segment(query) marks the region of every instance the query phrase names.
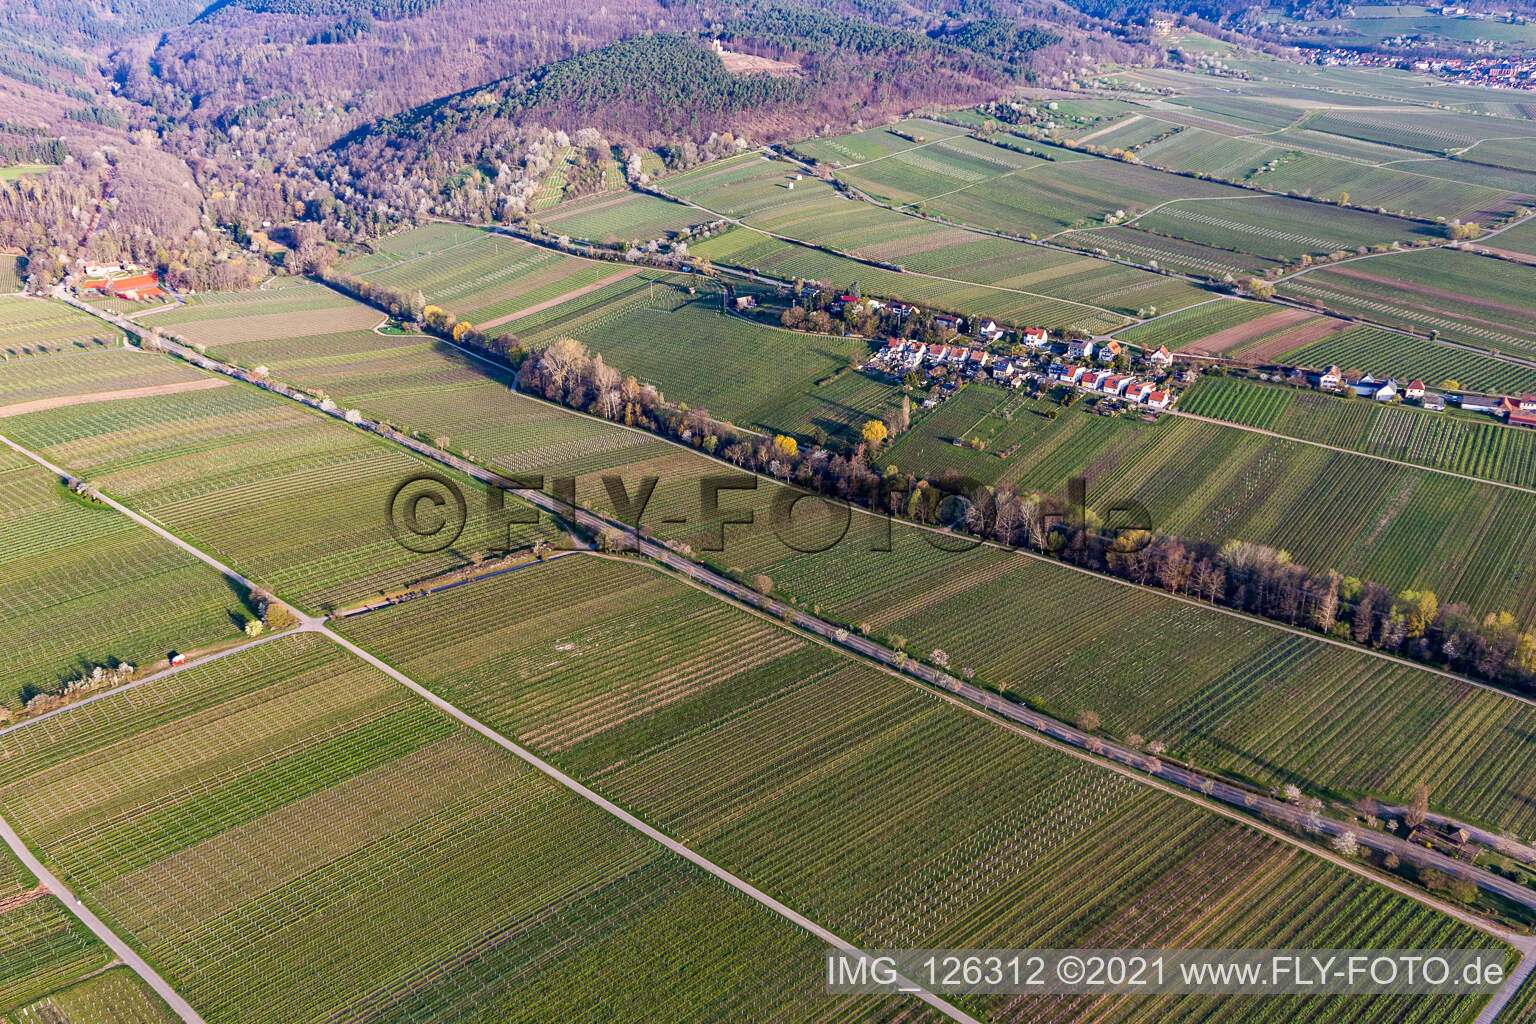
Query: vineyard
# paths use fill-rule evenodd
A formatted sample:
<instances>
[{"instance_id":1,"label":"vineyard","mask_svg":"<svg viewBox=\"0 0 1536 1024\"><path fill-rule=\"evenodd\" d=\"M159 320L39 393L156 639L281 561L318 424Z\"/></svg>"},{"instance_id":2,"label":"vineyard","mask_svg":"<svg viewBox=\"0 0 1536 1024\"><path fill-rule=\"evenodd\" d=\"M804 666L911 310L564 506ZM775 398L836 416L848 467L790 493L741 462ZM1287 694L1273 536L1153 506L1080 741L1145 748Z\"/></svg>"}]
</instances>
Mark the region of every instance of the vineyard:
<instances>
[{"instance_id":1,"label":"vineyard","mask_svg":"<svg viewBox=\"0 0 1536 1024\"><path fill-rule=\"evenodd\" d=\"M1405 220L1294 199L1252 195L1240 199L1176 203L1162 207L1135 222L1139 228L1219 248L1284 261L1365 246L1440 237L1436 225Z\"/></svg>"},{"instance_id":2,"label":"vineyard","mask_svg":"<svg viewBox=\"0 0 1536 1024\"><path fill-rule=\"evenodd\" d=\"M240 636L232 620L243 621L241 600L214 570L110 509L71 494L36 464L5 448L0 455L0 522L7 543L0 552L0 648L5 667L0 706L16 709L24 700L22 692L55 692L80 675L123 663L143 667L165 659L173 650L192 650Z\"/></svg>"},{"instance_id":3,"label":"vineyard","mask_svg":"<svg viewBox=\"0 0 1536 1024\"><path fill-rule=\"evenodd\" d=\"M1279 262L1155 234L1132 227L1113 226L1063 233L1054 239L1058 243L1111 258L1153 265L1166 270L1219 280L1231 275L1235 277L1255 273L1280 266Z\"/></svg>"},{"instance_id":4,"label":"vineyard","mask_svg":"<svg viewBox=\"0 0 1536 1024\"><path fill-rule=\"evenodd\" d=\"M213 293L198 297L197 301L162 313L147 314L138 320L147 326L160 328L191 343L212 346L277 337L293 337L334 331L370 329L384 318L381 313L321 285L303 285L279 289Z\"/></svg>"},{"instance_id":5,"label":"vineyard","mask_svg":"<svg viewBox=\"0 0 1536 1024\"><path fill-rule=\"evenodd\" d=\"M878 128L854 134L812 140L795 144L795 151L805 157L834 165L862 164L922 145L917 139L933 142L967 135L970 129L952 124L919 118L903 121L888 128Z\"/></svg>"},{"instance_id":6,"label":"vineyard","mask_svg":"<svg viewBox=\"0 0 1536 1024\"><path fill-rule=\"evenodd\" d=\"M553 232L601 243L611 243L621 240L646 240L665 236L669 233L687 228L707 220L707 216L696 210L660 199L652 195L626 192L575 201L546 211L540 221Z\"/></svg>"},{"instance_id":7,"label":"vineyard","mask_svg":"<svg viewBox=\"0 0 1536 1024\"><path fill-rule=\"evenodd\" d=\"M807 335L778 329L723 314L719 292L711 285L690 297L683 278L676 276L639 284L624 298L553 320L521 335L525 343L537 349L560 335L575 337L623 372L657 385L664 393L742 426L809 434L813 420L825 414L816 409L825 388L816 385L863 359L870 349L865 339ZM869 408L848 410L843 418L873 416L890 401L893 387L869 381L870 387L847 394L866 393ZM800 420L798 410L809 412L809 419Z\"/></svg>"},{"instance_id":8,"label":"vineyard","mask_svg":"<svg viewBox=\"0 0 1536 1024\"><path fill-rule=\"evenodd\" d=\"M55 300L6 295L0 295L0 361L21 359L26 357L78 352L120 346L123 341L121 332L100 321Z\"/></svg>"},{"instance_id":9,"label":"vineyard","mask_svg":"<svg viewBox=\"0 0 1536 1024\"><path fill-rule=\"evenodd\" d=\"M1272 306L1231 298L1224 298L1216 301L1208 302L1161 317L1150 323L1140 324L1118 333L1117 337L1147 349L1165 346L1171 351L1179 351L1200 340L1220 332L1261 318L1275 312Z\"/></svg>"},{"instance_id":10,"label":"vineyard","mask_svg":"<svg viewBox=\"0 0 1536 1024\"><path fill-rule=\"evenodd\" d=\"M610 263L580 259L533 245L510 236L477 230L469 236L435 236L450 245L380 269L360 271L360 276L372 282L422 292L425 300L477 325L508 319L521 311L610 277L618 269ZM409 232L399 237L402 244L410 244Z\"/></svg>"},{"instance_id":11,"label":"vineyard","mask_svg":"<svg viewBox=\"0 0 1536 1024\"><path fill-rule=\"evenodd\" d=\"M1377 258L1325 268L1285 282L1280 290L1329 308L1423 334L1433 332L1448 339L1529 358L1536 350L1536 313L1529 308L1529 296L1536 285L1536 269L1512 261L1491 259L1444 248Z\"/></svg>"},{"instance_id":12,"label":"vineyard","mask_svg":"<svg viewBox=\"0 0 1536 1024\"><path fill-rule=\"evenodd\" d=\"M1481 353L1451 346L1385 329L1363 325L1353 327L1285 354L1285 361L1308 367L1324 368L1330 365L1367 370L1379 377L1390 375L1400 381L1421 379L1432 385L1488 393L1514 393L1536 389L1536 369Z\"/></svg>"},{"instance_id":13,"label":"vineyard","mask_svg":"<svg viewBox=\"0 0 1536 1024\"><path fill-rule=\"evenodd\" d=\"M207 380L206 375L176 360L125 348L117 348L69 358L21 360L0 364L0 431L3 431L6 408L23 404L135 388L174 385Z\"/></svg>"},{"instance_id":14,"label":"vineyard","mask_svg":"<svg viewBox=\"0 0 1536 1024\"><path fill-rule=\"evenodd\" d=\"M409 615L396 608L348 622L348 631L477 716L519 736L567 770L797 909L866 947L1372 944L1388 940L1487 942L1470 930L1251 830L990 725L921 690L843 659L639 566L570 557L529 572L436 595ZM1274 1017L1200 1000L1202 1020L1329 1019L1342 1005L1307 1000L1264 1003ZM1460 1010L1402 1005L1402 1019L1439 1020ZM1194 1008L1170 999L1160 1007L1162 1020Z\"/></svg>"},{"instance_id":15,"label":"vineyard","mask_svg":"<svg viewBox=\"0 0 1536 1024\"><path fill-rule=\"evenodd\" d=\"M177 1017L127 967L115 967L69 987L55 991L31 1004L18 1007L4 1018L8 1024L175 1024Z\"/></svg>"},{"instance_id":16,"label":"vineyard","mask_svg":"<svg viewBox=\"0 0 1536 1024\"><path fill-rule=\"evenodd\" d=\"M1 738L0 806L19 832L63 872L82 899L141 949L210 1022L282 1022L342 1016L436 1021L463 1020L466 1014L589 1021L798 1017L828 1005L809 963L822 944L431 708L375 670L314 635L286 638L141 688L128 700L108 700ZM874 1015L884 1000L842 1000L842 1013ZM685 959L691 969L681 978L671 967Z\"/></svg>"},{"instance_id":17,"label":"vineyard","mask_svg":"<svg viewBox=\"0 0 1536 1024\"><path fill-rule=\"evenodd\" d=\"M426 464L395 446L293 403L244 386L227 386L213 390L68 407L8 418L6 434L158 521L253 579L304 606L322 610L456 567L469 553L509 543L508 526L482 507L479 489L461 480L474 510L457 548L431 556L414 555L395 542L383 511L395 486L425 470ZM511 529L513 547L530 540L526 527ZM133 614L160 617L148 599ZM117 532L127 532L127 524L104 512L89 512L111 518ZM34 593L53 593L62 583L35 585ZM173 596L173 608L188 597Z\"/></svg>"},{"instance_id":18,"label":"vineyard","mask_svg":"<svg viewBox=\"0 0 1536 1024\"><path fill-rule=\"evenodd\" d=\"M1388 407L1234 379L1207 377L1190 389L1180 405L1187 412L1275 431L1293 437L1352 448L1430 467L1530 487L1536 487L1536 433L1482 421L1431 413L1405 406Z\"/></svg>"}]
</instances>

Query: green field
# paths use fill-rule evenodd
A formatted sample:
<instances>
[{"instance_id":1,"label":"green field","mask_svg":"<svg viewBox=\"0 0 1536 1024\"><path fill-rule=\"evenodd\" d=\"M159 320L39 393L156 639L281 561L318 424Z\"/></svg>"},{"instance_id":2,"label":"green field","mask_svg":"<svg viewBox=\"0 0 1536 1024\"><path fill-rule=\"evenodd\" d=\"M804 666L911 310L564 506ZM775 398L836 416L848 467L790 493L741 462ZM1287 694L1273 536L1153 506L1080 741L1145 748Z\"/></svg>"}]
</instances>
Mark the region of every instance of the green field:
<instances>
[{"instance_id":1,"label":"green field","mask_svg":"<svg viewBox=\"0 0 1536 1024\"><path fill-rule=\"evenodd\" d=\"M856 943L872 947L960 946L1369 944L1433 936L1482 945L1477 934L1240 825L1030 741L897 679L875 672L643 567L579 556L349 621L347 632L477 716L549 756L561 767ZM1340 1007L1320 999L1218 1003L1198 1000L1124 1001L1122 1011L1161 1020L1196 1012L1210 1021L1326 1019ZM1444 1020L1465 1010L1402 1002L1377 1010L1398 1019ZM989 1018L1049 1009L1053 1001L981 1000ZM1158 914L1136 911L1155 892Z\"/></svg>"},{"instance_id":2,"label":"green field","mask_svg":"<svg viewBox=\"0 0 1536 1024\"><path fill-rule=\"evenodd\" d=\"M122 663L145 667L166 658L174 651L190 651L239 637L241 624L250 614L241 603L245 596L207 566L109 508L71 494L46 469L7 448L0 451L0 519L8 543L0 551L0 646L5 667L0 706L18 707L23 686L51 692L99 666L110 668ZM202 376L167 359L139 353L114 352L0 365L0 405L56 395L168 383ZM0 434L17 438L23 418L0 418ZM110 402L75 408L103 410L118 404Z\"/></svg>"},{"instance_id":3,"label":"green field","mask_svg":"<svg viewBox=\"0 0 1536 1024\"><path fill-rule=\"evenodd\" d=\"M884 999L827 999L810 969L821 943L435 710L373 668L313 635L285 638L49 721L1 737L0 808L31 846L44 852L84 901L135 943L206 1019L253 1024L338 1017L414 1020L692 1020L801 1018L820 1011L848 1020L883 1016Z\"/></svg>"},{"instance_id":4,"label":"green field","mask_svg":"<svg viewBox=\"0 0 1536 1024\"><path fill-rule=\"evenodd\" d=\"M4 295L0 295L0 362L28 357L80 352L122 345L122 332L56 300Z\"/></svg>"},{"instance_id":5,"label":"green field","mask_svg":"<svg viewBox=\"0 0 1536 1024\"><path fill-rule=\"evenodd\" d=\"M195 302L164 312L142 316L137 322L159 328L190 343L207 346L275 337L294 337L314 333L321 324L328 330L359 330L372 328L383 320L385 315L320 284L303 284L278 289L212 293L199 296Z\"/></svg>"},{"instance_id":6,"label":"green field","mask_svg":"<svg viewBox=\"0 0 1536 1024\"><path fill-rule=\"evenodd\" d=\"M1302 256L1354 250L1358 247L1442 237L1436 225L1399 219L1295 199L1251 195L1247 198L1195 202L1187 201L1165 206L1136 220L1137 228L1207 245L1275 260L1290 261Z\"/></svg>"},{"instance_id":7,"label":"green field","mask_svg":"<svg viewBox=\"0 0 1536 1024\"><path fill-rule=\"evenodd\" d=\"M519 312L621 273L622 266L564 255L503 234L461 226L447 232L439 225L394 236L403 261L376 268L371 261L340 265L369 281L421 292L429 304L435 304L484 329L514 317Z\"/></svg>"},{"instance_id":8,"label":"green field","mask_svg":"<svg viewBox=\"0 0 1536 1024\"><path fill-rule=\"evenodd\" d=\"M484 549L528 542L528 528L509 528L481 506L478 489L460 480L473 510L459 544L428 558L405 550L392 537L385 511L394 487L428 469L428 464L397 447L297 404L239 383L208 390L66 407L7 418L5 433L145 514L284 597L309 608L322 609L398 587L457 566Z\"/></svg>"},{"instance_id":9,"label":"green field","mask_svg":"<svg viewBox=\"0 0 1536 1024\"><path fill-rule=\"evenodd\" d=\"M1296 298L1325 305L1330 309L1420 333L1436 332L1444 338L1481 348L1512 353L1528 358L1536 353L1536 310L1531 310L1529 298L1536 287L1536 269L1519 263L1443 249L1370 258L1325 268L1285 281L1278 290Z\"/></svg>"},{"instance_id":10,"label":"green field","mask_svg":"<svg viewBox=\"0 0 1536 1024\"><path fill-rule=\"evenodd\" d=\"M1335 396L1236 379L1206 377L1187 392L1180 405L1184 411L1274 431L1294 437L1358 450L1431 467L1536 488L1536 432L1494 424L1484 416L1476 419L1427 412L1407 406L1386 407L1374 402L1341 399Z\"/></svg>"},{"instance_id":11,"label":"green field","mask_svg":"<svg viewBox=\"0 0 1536 1024\"><path fill-rule=\"evenodd\" d=\"M539 221L551 231L581 239L610 244L625 240L650 240L709 221L710 217L696 210L646 194L627 192L582 199L544 211Z\"/></svg>"}]
</instances>

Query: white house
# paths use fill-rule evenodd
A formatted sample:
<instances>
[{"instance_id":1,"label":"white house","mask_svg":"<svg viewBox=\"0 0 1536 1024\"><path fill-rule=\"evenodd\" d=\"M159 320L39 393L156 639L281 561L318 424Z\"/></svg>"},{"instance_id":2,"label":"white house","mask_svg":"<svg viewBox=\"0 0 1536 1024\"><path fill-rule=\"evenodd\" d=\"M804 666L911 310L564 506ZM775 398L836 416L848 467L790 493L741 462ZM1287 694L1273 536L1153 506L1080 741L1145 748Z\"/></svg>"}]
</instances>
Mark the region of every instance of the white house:
<instances>
[{"instance_id":1,"label":"white house","mask_svg":"<svg viewBox=\"0 0 1536 1024\"><path fill-rule=\"evenodd\" d=\"M1145 358L1147 362L1155 366L1165 367L1171 364L1172 360L1172 355L1166 346L1160 346L1157 349L1146 354Z\"/></svg>"},{"instance_id":2,"label":"white house","mask_svg":"<svg viewBox=\"0 0 1536 1024\"><path fill-rule=\"evenodd\" d=\"M1389 402L1399 397L1399 392L1397 383L1393 380L1389 379L1373 392L1371 396L1375 401L1382 402Z\"/></svg>"},{"instance_id":3,"label":"white house","mask_svg":"<svg viewBox=\"0 0 1536 1024\"><path fill-rule=\"evenodd\" d=\"M1116 341L1112 340L1100 348L1098 357L1101 363L1111 363L1123 350L1121 345Z\"/></svg>"},{"instance_id":4,"label":"white house","mask_svg":"<svg viewBox=\"0 0 1536 1024\"><path fill-rule=\"evenodd\" d=\"M989 319L981 321L977 329L977 336L985 341L994 342L1001 340L1006 332L993 321Z\"/></svg>"},{"instance_id":5,"label":"white house","mask_svg":"<svg viewBox=\"0 0 1536 1024\"><path fill-rule=\"evenodd\" d=\"M1155 390L1155 386L1151 382L1142 381L1131 384L1126 390L1125 397L1133 401L1140 402L1144 401L1149 394Z\"/></svg>"},{"instance_id":6,"label":"white house","mask_svg":"<svg viewBox=\"0 0 1536 1024\"><path fill-rule=\"evenodd\" d=\"M1424 383L1420 380L1413 380L1407 384L1403 391L1404 396L1409 399L1421 400L1425 397L1426 391Z\"/></svg>"},{"instance_id":7,"label":"white house","mask_svg":"<svg viewBox=\"0 0 1536 1024\"><path fill-rule=\"evenodd\" d=\"M1070 359L1087 359L1092 358L1095 348L1094 342L1090 339L1072 339L1068 344L1067 354Z\"/></svg>"},{"instance_id":8,"label":"white house","mask_svg":"<svg viewBox=\"0 0 1536 1024\"><path fill-rule=\"evenodd\" d=\"M1132 382L1132 378L1128 376L1112 375L1101 381L1100 388L1105 394L1120 396Z\"/></svg>"},{"instance_id":9,"label":"white house","mask_svg":"<svg viewBox=\"0 0 1536 1024\"><path fill-rule=\"evenodd\" d=\"M1325 389L1331 389L1339 387L1342 380L1342 370L1337 366L1331 366L1321 374L1319 378L1318 387Z\"/></svg>"},{"instance_id":10,"label":"white house","mask_svg":"<svg viewBox=\"0 0 1536 1024\"><path fill-rule=\"evenodd\" d=\"M1156 390L1147 395L1146 404L1149 408L1160 409L1166 409L1172 401L1172 396L1171 392L1164 390Z\"/></svg>"},{"instance_id":11,"label":"white house","mask_svg":"<svg viewBox=\"0 0 1536 1024\"><path fill-rule=\"evenodd\" d=\"M1049 334L1046 328L1040 327L1025 327L1022 333L1023 340L1026 345L1035 349L1043 349L1049 346Z\"/></svg>"}]
</instances>

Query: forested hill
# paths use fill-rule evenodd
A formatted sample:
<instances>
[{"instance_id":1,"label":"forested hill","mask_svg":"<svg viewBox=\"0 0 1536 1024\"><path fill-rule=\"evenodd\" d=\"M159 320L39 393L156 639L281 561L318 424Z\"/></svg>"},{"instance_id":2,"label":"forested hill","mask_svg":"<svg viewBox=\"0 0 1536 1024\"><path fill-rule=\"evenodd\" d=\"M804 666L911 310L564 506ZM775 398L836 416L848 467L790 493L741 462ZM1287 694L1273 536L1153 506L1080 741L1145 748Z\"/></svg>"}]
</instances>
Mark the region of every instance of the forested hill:
<instances>
[{"instance_id":1,"label":"forested hill","mask_svg":"<svg viewBox=\"0 0 1536 1024\"><path fill-rule=\"evenodd\" d=\"M1014 81L1004 63L918 34L842 20L828 14L769 11L760 19L727 22L717 34L734 60L765 57L773 72L733 73L705 36L678 33L649 35L622 41L425 105L354 131L317 158L317 170L350 206L401 213L426 207L469 215L506 216L507 191L497 183L534 180L554 149L572 144L601 158L610 146L656 148L676 167L731 151L740 139L763 142L900 114L928 104L965 105L995 98Z\"/></svg>"}]
</instances>

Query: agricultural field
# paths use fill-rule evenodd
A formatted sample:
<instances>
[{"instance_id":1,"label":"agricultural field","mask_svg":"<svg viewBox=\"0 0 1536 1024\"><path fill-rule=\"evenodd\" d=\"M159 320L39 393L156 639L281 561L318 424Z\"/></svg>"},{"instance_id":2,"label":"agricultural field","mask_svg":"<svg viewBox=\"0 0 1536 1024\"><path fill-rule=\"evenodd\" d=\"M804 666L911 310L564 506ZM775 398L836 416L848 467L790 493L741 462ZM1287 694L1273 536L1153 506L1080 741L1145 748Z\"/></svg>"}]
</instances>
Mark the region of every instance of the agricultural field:
<instances>
[{"instance_id":1,"label":"agricultural field","mask_svg":"<svg viewBox=\"0 0 1536 1024\"><path fill-rule=\"evenodd\" d=\"M823 944L452 720L324 637L300 633L138 688L131 699L109 699L0 737L0 808L14 827L62 873L82 900L139 948L208 1021L257 1023L354 1017L432 1021L543 1019L606 1021L808 1018L819 1011L846 1020L891 1017L895 999L828 999L808 969Z\"/></svg>"},{"instance_id":2,"label":"agricultural field","mask_svg":"<svg viewBox=\"0 0 1536 1024\"><path fill-rule=\"evenodd\" d=\"M581 199L544 211L539 221L552 232L604 244L614 244L622 240L641 241L658 238L709 221L709 217L694 209L646 194L626 191L621 193Z\"/></svg>"},{"instance_id":3,"label":"agricultural field","mask_svg":"<svg viewBox=\"0 0 1536 1024\"><path fill-rule=\"evenodd\" d=\"M510 527L489 511L480 513L479 488L460 480L474 509L458 545L432 556L415 555L395 543L384 511L395 486L427 470L427 464L393 445L324 415L241 383L211 389L65 407L7 417L5 434L76 474L293 602L316 611L397 588L461 565L476 552L530 542L526 529ZM134 606L137 614L155 616L153 599ZM36 584L30 593L57 593L57 587ZM127 532L127 524L114 522L116 532Z\"/></svg>"},{"instance_id":4,"label":"agricultural field","mask_svg":"<svg viewBox=\"0 0 1536 1024\"><path fill-rule=\"evenodd\" d=\"M22 279L25 262L24 257L8 254L0 253L0 292L6 293L20 291L23 285Z\"/></svg>"},{"instance_id":5,"label":"agricultural field","mask_svg":"<svg viewBox=\"0 0 1536 1024\"><path fill-rule=\"evenodd\" d=\"M1416 379L1453 391L1464 389L1482 393L1515 393L1536 390L1536 369L1491 355L1377 327L1356 326L1282 355L1285 362L1319 369L1335 364L1343 368L1358 368L1380 376L1389 375L1401 381Z\"/></svg>"},{"instance_id":6,"label":"agricultural field","mask_svg":"<svg viewBox=\"0 0 1536 1024\"><path fill-rule=\"evenodd\" d=\"M438 247L388 266L372 269L366 264L341 266L369 281L421 292L427 303L438 305L485 331L516 318L517 314L580 289L603 282L624 271L623 266L601 261L585 260L546 249L507 235L471 228L457 228L453 234L434 232L430 242L414 240L415 231L396 236L399 244L414 250L430 244Z\"/></svg>"},{"instance_id":7,"label":"agricultural field","mask_svg":"<svg viewBox=\"0 0 1536 1024\"><path fill-rule=\"evenodd\" d=\"M682 276L638 278L629 293L590 309L581 309L521 333L521 341L536 349L561 336L575 337L623 373L635 375L642 383L654 383L665 393L740 426L807 435L816 424L832 433L877 415L893 401L894 387L870 380L867 387L830 387L834 380L857 375L851 368L871 351L866 339L811 335L784 330L724 314L717 286L709 285L690 296ZM857 397L868 405L840 412L841 400Z\"/></svg>"},{"instance_id":8,"label":"agricultural field","mask_svg":"<svg viewBox=\"0 0 1536 1024\"><path fill-rule=\"evenodd\" d=\"M995 318L1006 323L1060 328L1072 325L1098 333L1126 324L1128 317L1120 313L1000 285L968 282L944 277L884 270L853 260L742 228L734 228L691 247L691 252L723 265L748 267L780 280L800 279L829 282L838 289L856 282L864 294L914 302L930 308Z\"/></svg>"},{"instance_id":9,"label":"agricultural field","mask_svg":"<svg viewBox=\"0 0 1536 1024\"><path fill-rule=\"evenodd\" d=\"M112 668L124 663L145 668L168 658L172 651L194 651L241 637L241 627L249 615L244 594L208 566L105 506L72 493L44 468L10 449L0 449L0 523L8 542L0 552L0 659L6 667L0 705L13 710L35 693L60 692L68 682L99 667ZM186 371L167 360L144 354L105 353L0 365L0 403L14 400L17 375L28 377L24 396L54 389L97 391L114 386L114 365L137 363L120 382L127 386L181 379ZM61 383L37 378L39 365L73 373ZM21 418L0 417L0 434L14 438ZM110 365L98 367L86 386L77 374L98 359ZM100 409L119 404L111 402L82 408Z\"/></svg>"},{"instance_id":10,"label":"agricultural field","mask_svg":"<svg viewBox=\"0 0 1536 1024\"><path fill-rule=\"evenodd\" d=\"M1000 317L1014 323L1056 325L1075 321L1089 330L1107 330L1106 310L1131 315L1153 306L1165 310L1199 301L1203 294L1183 281L935 223L853 200L814 178L796 182L794 191L784 191L785 163L769 163L765 172L748 163L716 172L733 178L729 198L707 189L695 201L719 213L740 216L753 233L738 227L691 247L690 252L723 264L748 267L773 276L859 281L864 292L930 302L958 312ZM999 306L1000 297L959 291L969 284L1004 290L1030 306ZM1009 157L1009 152L968 138L944 145L981 148L992 161ZM785 239L880 263L877 268L822 251L789 246ZM891 266L932 279L894 277ZM957 290L946 296L943 285Z\"/></svg>"},{"instance_id":11,"label":"agricultural field","mask_svg":"<svg viewBox=\"0 0 1536 1024\"><path fill-rule=\"evenodd\" d=\"M1186 393L1180 404L1182 411L1269 430L1297 438L1349 448L1430 467L1528 487L1536 487L1536 432L1494 424L1485 417L1474 418L1428 412L1408 406L1391 406L1232 378L1204 377Z\"/></svg>"},{"instance_id":12,"label":"agricultural field","mask_svg":"<svg viewBox=\"0 0 1536 1024\"><path fill-rule=\"evenodd\" d=\"M173 1024L179 1018L126 967L116 967L54 992L28 1005L20 1006L2 1018L8 1024Z\"/></svg>"},{"instance_id":13,"label":"agricultural field","mask_svg":"<svg viewBox=\"0 0 1536 1024\"><path fill-rule=\"evenodd\" d=\"M416 609L386 609L345 623L352 638L701 852L866 947L1372 944L1405 938L1487 944L1478 934L1239 824L1028 740L922 690L844 658L645 568L582 556L435 596ZM1102 1019L1173 1019L1195 1010L1209 1021L1325 1019L1332 1009L1326 1001L1298 999L1242 1003L1117 1000ZM1058 1002L978 999L988 1018L1046 1011ZM1402 1003L1387 1011L1396 1019L1440 1020L1464 1010ZM882 828L869 829L864 808L877 808Z\"/></svg>"},{"instance_id":14,"label":"agricultural field","mask_svg":"<svg viewBox=\"0 0 1536 1024\"><path fill-rule=\"evenodd\" d=\"M1377 322L1421 333L1433 332L1454 342L1529 357L1536 352L1536 312L1530 309L1529 297L1536 288L1536 267L1444 248L1378 257L1330 266L1287 280L1278 287L1283 294Z\"/></svg>"},{"instance_id":15,"label":"agricultural field","mask_svg":"<svg viewBox=\"0 0 1536 1024\"><path fill-rule=\"evenodd\" d=\"M47 994L107 965L113 954L18 862L7 847L0 846L0 1020L12 1020L6 1012L21 1008Z\"/></svg>"},{"instance_id":16,"label":"agricultural field","mask_svg":"<svg viewBox=\"0 0 1536 1024\"><path fill-rule=\"evenodd\" d=\"M1112 226L1061 233L1053 239L1058 244L1069 246L1107 258L1125 260L1169 271L1220 281L1262 272L1283 266L1279 261L1264 259L1140 230L1134 227Z\"/></svg>"},{"instance_id":17,"label":"agricultural field","mask_svg":"<svg viewBox=\"0 0 1536 1024\"><path fill-rule=\"evenodd\" d=\"M5 295L0 295L0 362L32 357L91 351L123 345L122 332L57 300Z\"/></svg>"},{"instance_id":18,"label":"agricultural field","mask_svg":"<svg viewBox=\"0 0 1536 1024\"><path fill-rule=\"evenodd\" d=\"M1272 314L1274 309L1263 304L1232 298L1222 298L1162 316L1151 322L1137 325L1116 334L1118 338L1149 349L1164 345L1172 351L1180 351L1205 338L1248 324Z\"/></svg>"},{"instance_id":19,"label":"agricultural field","mask_svg":"<svg viewBox=\"0 0 1536 1024\"><path fill-rule=\"evenodd\" d=\"M1444 237L1436 224L1405 220L1303 200L1250 194L1241 198L1194 202L1178 202L1160 207L1134 221L1137 228L1210 246L1288 263L1302 256L1354 250L1361 247Z\"/></svg>"},{"instance_id":20,"label":"agricultural field","mask_svg":"<svg viewBox=\"0 0 1536 1024\"><path fill-rule=\"evenodd\" d=\"M190 344L208 346L274 337L297 336L315 332L320 324L331 330L358 330L371 328L384 320L384 315L318 283L278 289L207 293L184 305L161 313L147 314L135 319L146 327L157 328Z\"/></svg>"},{"instance_id":21,"label":"agricultural field","mask_svg":"<svg viewBox=\"0 0 1536 1024\"><path fill-rule=\"evenodd\" d=\"M793 148L796 153L811 160L839 166L864 164L930 143L968 135L971 128L920 118L903 121L893 126L877 128L854 134L809 140L795 144Z\"/></svg>"}]
</instances>

